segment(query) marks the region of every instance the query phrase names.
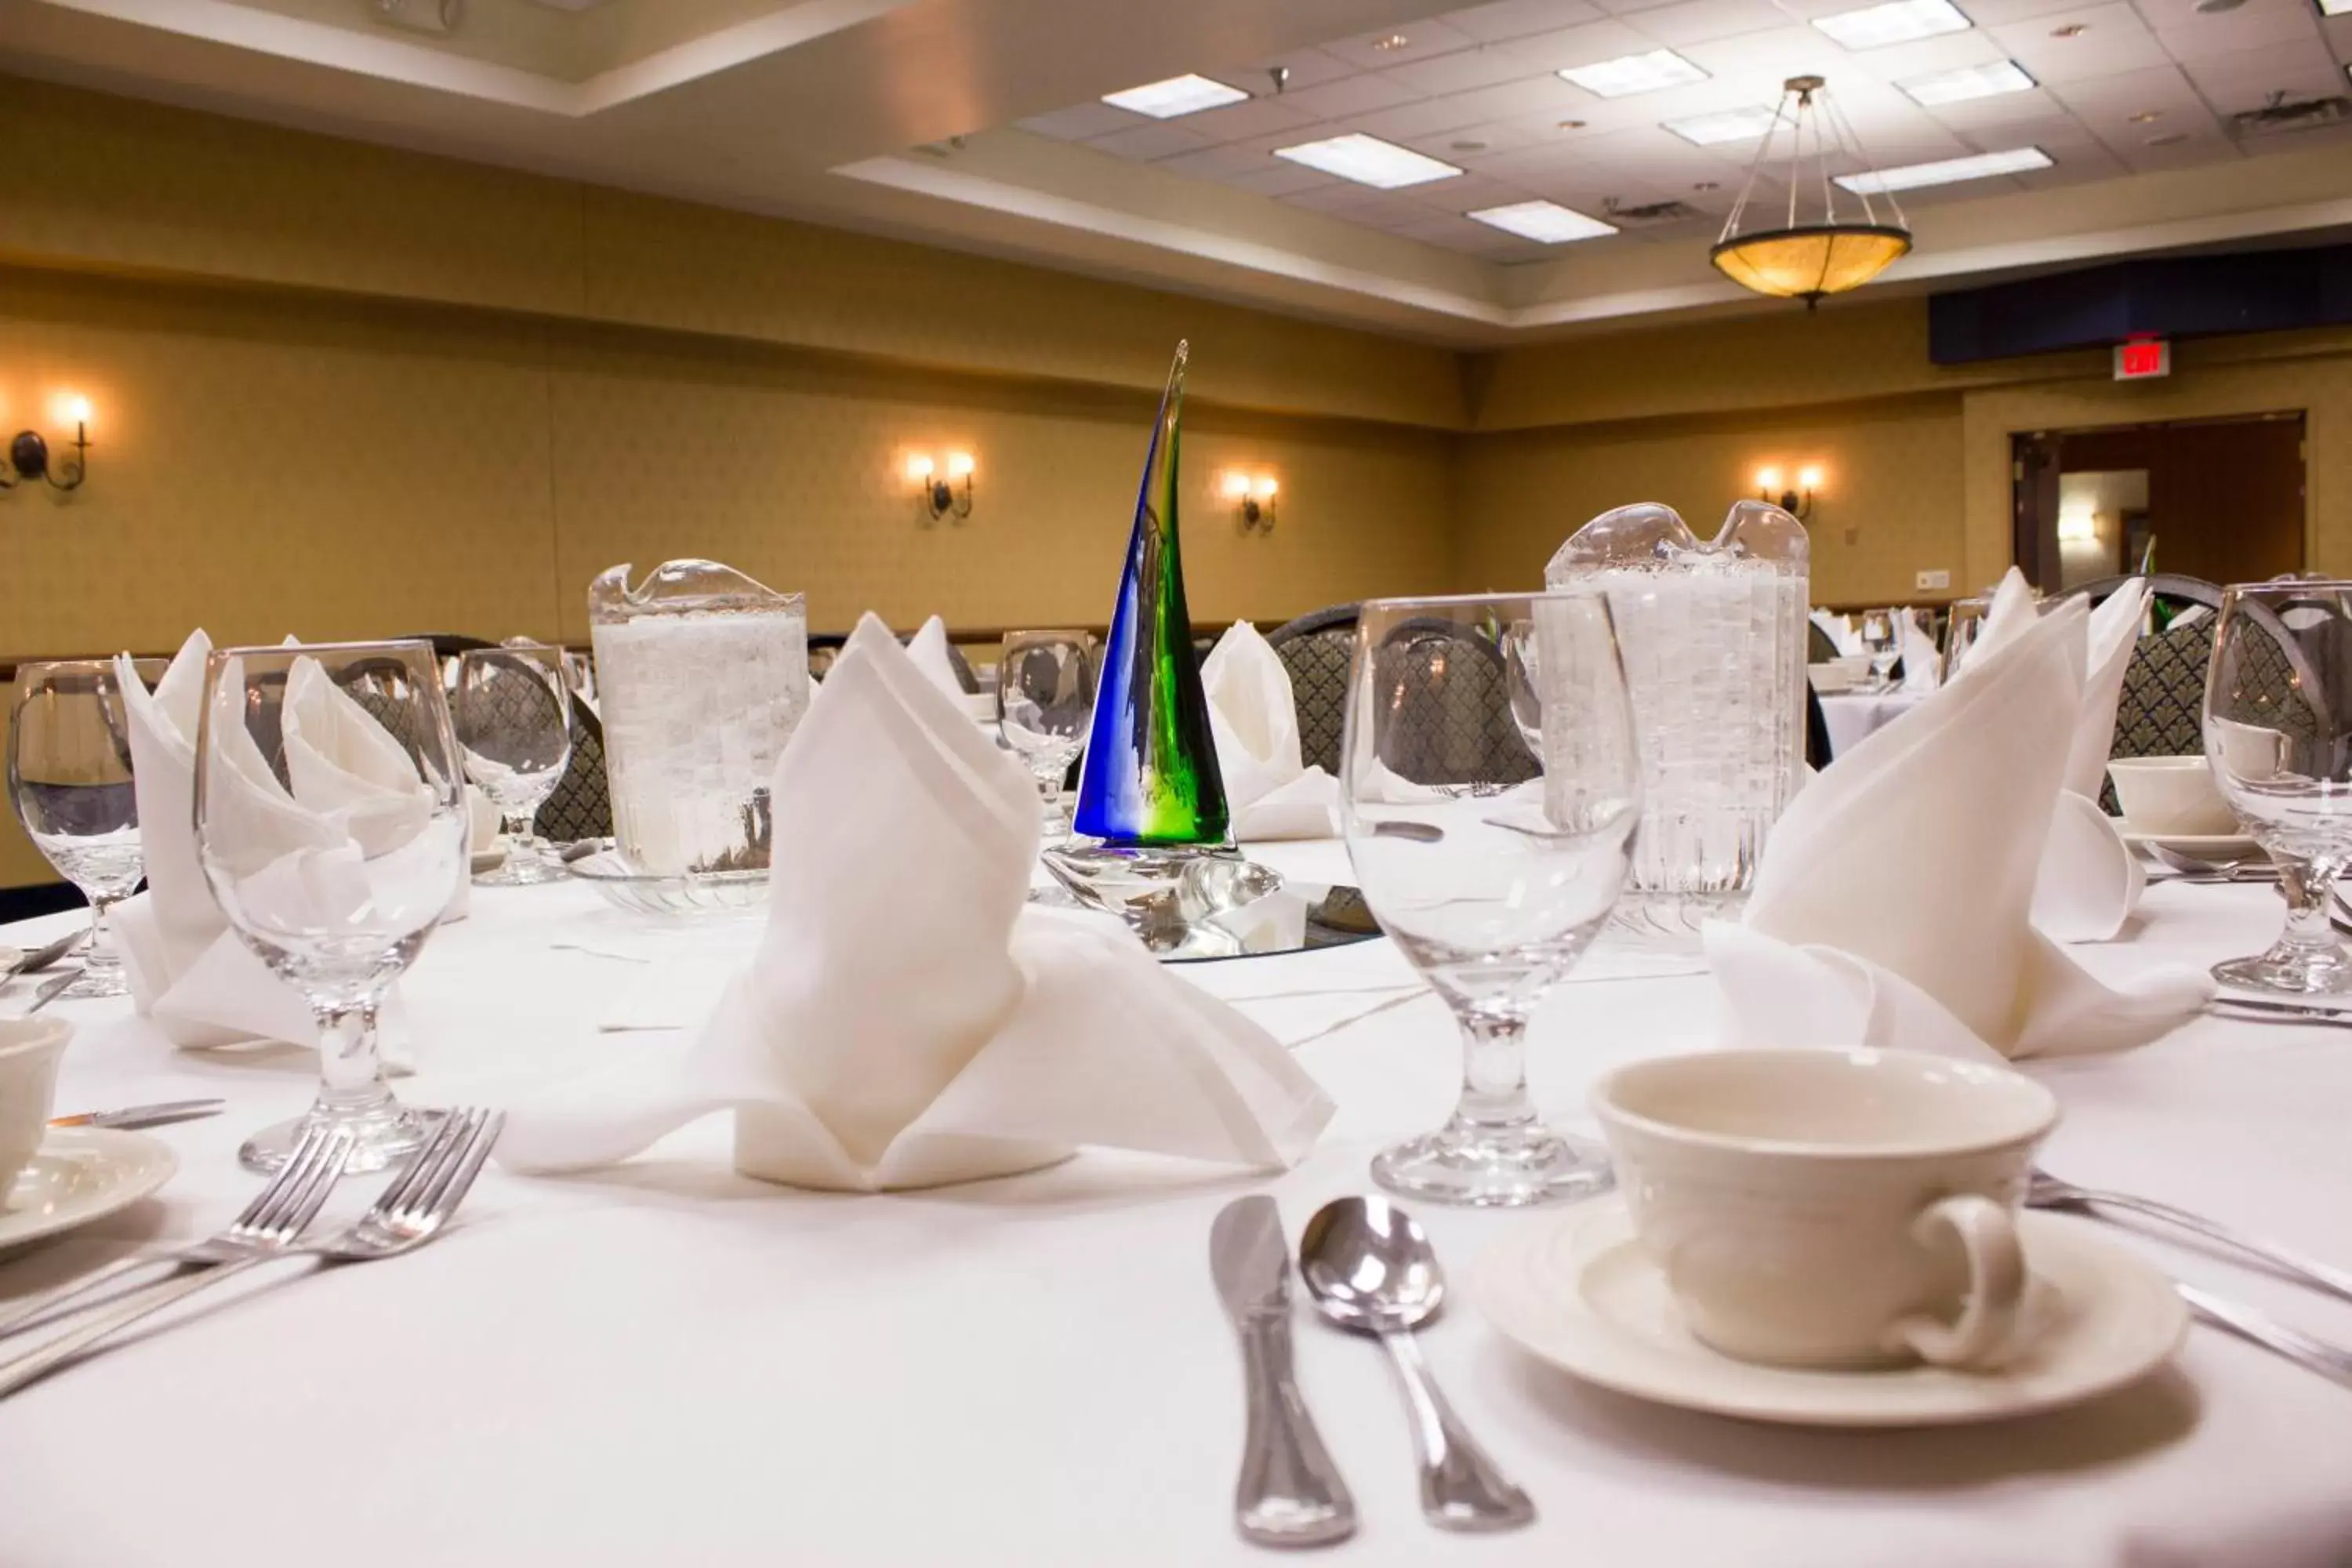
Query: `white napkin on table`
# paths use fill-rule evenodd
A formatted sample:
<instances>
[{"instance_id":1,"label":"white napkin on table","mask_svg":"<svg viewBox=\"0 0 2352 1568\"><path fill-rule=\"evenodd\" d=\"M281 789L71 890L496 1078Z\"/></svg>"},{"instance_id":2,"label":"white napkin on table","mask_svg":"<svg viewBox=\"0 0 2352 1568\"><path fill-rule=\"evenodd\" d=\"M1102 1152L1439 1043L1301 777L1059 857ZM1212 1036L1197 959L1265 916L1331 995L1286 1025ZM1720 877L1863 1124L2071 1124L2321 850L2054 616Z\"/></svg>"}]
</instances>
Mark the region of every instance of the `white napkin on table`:
<instances>
[{"instance_id":1,"label":"white napkin on table","mask_svg":"<svg viewBox=\"0 0 2352 1568\"><path fill-rule=\"evenodd\" d=\"M2143 577L2126 584L2089 614L2084 680L2062 777L2062 794L2041 866L2034 900L2034 922L2044 933L2065 942L2110 941L2123 930L2145 889L2145 868L2121 836L2120 824L2096 805L2112 744L2124 679L2145 617L2149 585ZM1968 668L2032 626L2040 612L2021 574L2012 567L1999 588Z\"/></svg>"},{"instance_id":2,"label":"white napkin on table","mask_svg":"<svg viewBox=\"0 0 2352 1568\"><path fill-rule=\"evenodd\" d=\"M1913 692L1923 692L1934 689L1939 684L1940 654L1934 637L1914 609L1906 606L1899 610L1905 676L1901 689Z\"/></svg>"},{"instance_id":3,"label":"white napkin on table","mask_svg":"<svg viewBox=\"0 0 2352 1568\"><path fill-rule=\"evenodd\" d=\"M904 649L914 666L936 686L961 704L966 695L950 656L950 643L942 618L935 615L927 618Z\"/></svg>"},{"instance_id":4,"label":"white napkin on table","mask_svg":"<svg viewBox=\"0 0 2352 1568\"><path fill-rule=\"evenodd\" d=\"M624 1160L683 1123L724 1108L735 1111L735 1168L749 1175L803 1186L869 1191L973 1180L1035 1167L1092 1144L1272 1168L1298 1160L1333 1112L1329 1100L1265 1030L1163 971L1129 934L1024 910L1039 831L1034 785L1017 762L988 742L870 616L858 625L779 763L772 793L777 821L825 825L777 858L761 949L698 1030L515 1110L499 1149L501 1162L525 1171L574 1170Z\"/></svg>"},{"instance_id":5,"label":"white napkin on table","mask_svg":"<svg viewBox=\"0 0 2352 1568\"><path fill-rule=\"evenodd\" d=\"M1865 652L1859 634L1847 616L1834 614L1825 609L1817 609L1811 612L1810 621L1830 637L1840 658L1858 656Z\"/></svg>"},{"instance_id":6,"label":"white napkin on table","mask_svg":"<svg viewBox=\"0 0 2352 1568\"><path fill-rule=\"evenodd\" d=\"M2059 606L1968 666L1968 674L1858 744L1802 790L1774 828L1742 923L1709 926L1704 946L1726 1002L1727 1044L1864 1046L2016 1058L2117 1049L2147 1042L2197 1014L2213 991L2203 973L2168 973L2120 992L2088 975L2031 921L2036 879L2054 815L2086 677L2084 612L2074 603Z\"/></svg>"},{"instance_id":7,"label":"white napkin on table","mask_svg":"<svg viewBox=\"0 0 2352 1568\"><path fill-rule=\"evenodd\" d=\"M1236 622L1219 640L1200 667L1214 743L1236 841L1250 841L1335 837L1338 783L1321 765L1304 766L1292 681L1280 658L1251 623Z\"/></svg>"},{"instance_id":8,"label":"white napkin on table","mask_svg":"<svg viewBox=\"0 0 2352 1568\"><path fill-rule=\"evenodd\" d=\"M116 924L135 1008L177 1045L197 1048L267 1039L314 1047L317 1027L309 1004L230 932L198 862L194 826L194 739L209 639L200 628L188 638L151 695L121 655L116 667L124 698L148 877L148 892L121 906ZM228 803L249 814L247 841L258 852L331 848L360 836L382 845L421 808L403 802L384 769L385 748L400 749L380 724L312 664L303 660L289 673L284 722L290 773L300 798L288 796L249 741L242 763L248 787ZM394 1005L383 1026L387 1059L402 1056L405 1034ZM424 791L412 772L406 775L412 801ZM466 884L461 879L452 900L463 900Z\"/></svg>"}]
</instances>

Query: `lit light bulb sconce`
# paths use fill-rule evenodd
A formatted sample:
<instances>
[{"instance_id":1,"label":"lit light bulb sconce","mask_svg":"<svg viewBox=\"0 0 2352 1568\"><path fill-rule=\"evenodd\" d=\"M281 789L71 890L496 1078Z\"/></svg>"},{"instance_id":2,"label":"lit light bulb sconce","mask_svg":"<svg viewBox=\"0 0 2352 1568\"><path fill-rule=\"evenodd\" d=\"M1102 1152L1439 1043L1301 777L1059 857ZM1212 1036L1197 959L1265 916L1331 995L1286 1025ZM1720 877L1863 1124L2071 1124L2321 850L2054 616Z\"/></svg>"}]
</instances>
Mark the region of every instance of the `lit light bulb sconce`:
<instances>
[{"instance_id":1,"label":"lit light bulb sconce","mask_svg":"<svg viewBox=\"0 0 2352 1568\"><path fill-rule=\"evenodd\" d=\"M1276 525L1278 482L1272 475L1255 475L1234 469L1222 475L1221 494L1234 509L1242 531L1272 532Z\"/></svg>"},{"instance_id":2,"label":"lit light bulb sconce","mask_svg":"<svg viewBox=\"0 0 2352 1568\"><path fill-rule=\"evenodd\" d=\"M1781 469L1776 466L1761 467L1755 475L1759 499L1778 505L1802 521L1810 521L1815 510L1816 493L1823 482L1823 469L1818 465L1808 465L1799 469L1793 488L1784 488Z\"/></svg>"},{"instance_id":3,"label":"lit light bulb sconce","mask_svg":"<svg viewBox=\"0 0 2352 1568\"><path fill-rule=\"evenodd\" d=\"M947 453L943 465L926 453L910 454L905 461L905 475L929 522L951 516L959 521L970 516L973 504L973 477L976 466L972 454L959 450Z\"/></svg>"},{"instance_id":4,"label":"lit light bulb sconce","mask_svg":"<svg viewBox=\"0 0 2352 1568\"><path fill-rule=\"evenodd\" d=\"M71 458L53 462L49 443L38 430L28 428L16 434L9 443L5 466L0 466L0 489L11 489L23 480L42 479L58 491L75 491L85 481L88 447L87 426L91 414L88 398L75 394L60 401L58 413L75 428Z\"/></svg>"}]
</instances>

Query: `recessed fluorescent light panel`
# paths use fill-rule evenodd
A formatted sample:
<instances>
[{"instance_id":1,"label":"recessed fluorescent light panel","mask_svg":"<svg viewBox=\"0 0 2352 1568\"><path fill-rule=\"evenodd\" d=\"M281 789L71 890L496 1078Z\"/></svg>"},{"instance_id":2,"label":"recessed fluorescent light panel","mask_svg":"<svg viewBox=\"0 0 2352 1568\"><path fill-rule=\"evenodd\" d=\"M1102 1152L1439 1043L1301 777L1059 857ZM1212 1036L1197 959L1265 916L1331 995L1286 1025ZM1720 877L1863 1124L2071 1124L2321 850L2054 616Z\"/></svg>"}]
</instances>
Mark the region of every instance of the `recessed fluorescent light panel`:
<instances>
[{"instance_id":1,"label":"recessed fluorescent light panel","mask_svg":"<svg viewBox=\"0 0 2352 1568\"><path fill-rule=\"evenodd\" d=\"M1935 107L2030 89L2037 85L2033 79L2013 61L2005 61L1963 68L1899 82L1900 89L1923 107Z\"/></svg>"},{"instance_id":2,"label":"recessed fluorescent light panel","mask_svg":"<svg viewBox=\"0 0 2352 1568\"><path fill-rule=\"evenodd\" d=\"M1663 123L1664 129L1693 144L1704 146L1761 139L1779 118L1777 108L1756 107L1697 116Z\"/></svg>"},{"instance_id":3,"label":"recessed fluorescent light panel","mask_svg":"<svg viewBox=\"0 0 2352 1568\"><path fill-rule=\"evenodd\" d=\"M1354 133L1275 150L1275 155L1339 177L1381 189L1396 189L1460 175L1463 169L1369 135Z\"/></svg>"},{"instance_id":4,"label":"recessed fluorescent light panel","mask_svg":"<svg viewBox=\"0 0 2352 1568\"><path fill-rule=\"evenodd\" d=\"M1494 227L1544 244L1558 244L1619 233L1615 226L1549 201L1536 200L1468 212L1466 216Z\"/></svg>"},{"instance_id":5,"label":"recessed fluorescent light panel","mask_svg":"<svg viewBox=\"0 0 2352 1568\"><path fill-rule=\"evenodd\" d=\"M1559 70L1558 76L1601 98L1615 98L1709 79L1703 69L1668 48Z\"/></svg>"},{"instance_id":6,"label":"recessed fluorescent light panel","mask_svg":"<svg viewBox=\"0 0 2352 1568\"><path fill-rule=\"evenodd\" d=\"M2318 0L2318 7L2322 14L2327 16L2352 15L2352 0ZM2352 71L2352 65L2347 65L2347 71Z\"/></svg>"},{"instance_id":7,"label":"recessed fluorescent light panel","mask_svg":"<svg viewBox=\"0 0 2352 1568\"><path fill-rule=\"evenodd\" d=\"M1243 90L1201 76L1189 74L1103 96L1102 102L1156 119L1170 119L1245 100L1251 95Z\"/></svg>"},{"instance_id":8,"label":"recessed fluorescent light panel","mask_svg":"<svg viewBox=\"0 0 2352 1568\"><path fill-rule=\"evenodd\" d=\"M2038 147L2026 147L1954 159L1870 171L1835 177L1837 184L1857 195L1872 195L1939 185L2053 167L2053 161Z\"/></svg>"},{"instance_id":9,"label":"recessed fluorescent light panel","mask_svg":"<svg viewBox=\"0 0 2352 1568\"><path fill-rule=\"evenodd\" d=\"M1969 29L1972 24L1949 0L1890 0L1885 3L1814 18L1814 26L1848 49L1868 49Z\"/></svg>"}]
</instances>

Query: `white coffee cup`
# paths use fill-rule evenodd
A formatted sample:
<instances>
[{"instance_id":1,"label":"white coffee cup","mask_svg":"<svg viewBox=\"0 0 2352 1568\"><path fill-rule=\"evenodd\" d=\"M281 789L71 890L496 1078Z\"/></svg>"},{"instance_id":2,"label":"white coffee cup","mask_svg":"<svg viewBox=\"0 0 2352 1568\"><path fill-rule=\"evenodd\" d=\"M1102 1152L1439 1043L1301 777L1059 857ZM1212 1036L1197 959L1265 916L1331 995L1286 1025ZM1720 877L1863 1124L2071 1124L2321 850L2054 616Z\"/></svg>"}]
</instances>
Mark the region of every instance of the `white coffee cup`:
<instances>
[{"instance_id":1,"label":"white coffee cup","mask_svg":"<svg viewBox=\"0 0 2352 1568\"><path fill-rule=\"evenodd\" d=\"M1616 1070L1595 1089L1594 1101L1644 1249L1661 1268L1691 1332L1715 1349L1743 1361L1817 1367L1873 1367L1923 1360L1952 1366L1991 1366L2012 1350L2029 1279L2015 1226L2036 1148L2057 1121L2057 1102L2045 1088L2007 1068L1916 1053L1860 1049L1721 1051L1641 1062Z\"/></svg>"},{"instance_id":2,"label":"white coffee cup","mask_svg":"<svg viewBox=\"0 0 2352 1568\"><path fill-rule=\"evenodd\" d=\"M43 1142L53 1104L57 1064L72 1032L69 1024L58 1019L0 1019L0 1208L5 1207L11 1186Z\"/></svg>"},{"instance_id":3,"label":"white coffee cup","mask_svg":"<svg viewBox=\"0 0 2352 1568\"><path fill-rule=\"evenodd\" d=\"M2234 835L2241 831L2239 822L2215 781L2210 764L2203 755L2115 759L2107 765L2127 827L2142 834L2185 837Z\"/></svg>"}]
</instances>

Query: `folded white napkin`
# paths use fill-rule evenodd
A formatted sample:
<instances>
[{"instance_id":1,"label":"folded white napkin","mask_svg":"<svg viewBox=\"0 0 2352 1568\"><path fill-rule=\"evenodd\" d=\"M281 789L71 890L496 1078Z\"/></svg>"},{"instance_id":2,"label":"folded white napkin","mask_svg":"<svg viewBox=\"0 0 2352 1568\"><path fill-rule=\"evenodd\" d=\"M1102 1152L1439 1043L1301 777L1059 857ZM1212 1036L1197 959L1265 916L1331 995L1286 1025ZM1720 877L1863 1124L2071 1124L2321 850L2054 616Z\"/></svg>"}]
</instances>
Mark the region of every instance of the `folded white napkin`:
<instances>
[{"instance_id":1,"label":"folded white napkin","mask_svg":"<svg viewBox=\"0 0 2352 1568\"><path fill-rule=\"evenodd\" d=\"M1905 691L1922 692L1934 689L1939 683L1940 656L1936 640L1920 616L1913 608L1905 607L1897 611L1902 637L1904 673L1902 687Z\"/></svg>"},{"instance_id":2,"label":"folded white napkin","mask_svg":"<svg viewBox=\"0 0 2352 1568\"><path fill-rule=\"evenodd\" d=\"M905 649L910 660L926 678L961 704L966 695L950 653L950 644L942 618L935 615L926 619Z\"/></svg>"},{"instance_id":3,"label":"folded white napkin","mask_svg":"<svg viewBox=\"0 0 2352 1568\"><path fill-rule=\"evenodd\" d=\"M2198 1012L2213 990L2202 972L2159 974L2129 992L2108 988L2083 971L2031 922L2036 879L2055 813L2086 675L2084 614L2079 603L2061 605L1968 666L1968 674L1858 744L1804 789L1775 826L1742 924L1709 926L1705 949L1725 998L1729 1044L1870 1046L2014 1058L2125 1048L2158 1037Z\"/></svg>"},{"instance_id":4,"label":"folded white napkin","mask_svg":"<svg viewBox=\"0 0 2352 1568\"><path fill-rule=\"evenodd\" d=\"M194 826L194 739L209 639L201 629L192 634L151 696L122 655L119 659L150 890L121 907L116 925L135 1007L177 1045L197 1048L264 1039L315 1046L316 1024L308 1003L230 932L198 862ZM247 788L215 805L245 813L244 853L256 866L295 850L329 850L355 842L390 850L412 838L431 807L396 741L314 664L300 660L289 674L283 725L294 796L289 798L250 741L230 761L247 774ZM387 1058L403 1055L405 1032L394 1008L383 1026ZM462 878L451 898L461 910L466 886ZM389 770L394 757L406 784L404 789Z\"/></svg>"},{"instance_id":5,"label":"folded white napkin","mask_svg":"<svg viewBox=\"0 0 2352 1568\"><path fill-rule=\"evenodd\" d=\"M1862 655L1866 651L1858 632L1847 616L1821 608L1811 612L1811 621L1829 637L1840 657L1851 657Z\"/></svg>"},{"instance_id":6,"label":"folded white napkin","mask_svg":"<svg viewBox=\"0 0 2352 1568\"><path fill-rule=\"evenodd\" d=\"M567 1084L513 1111L499 1156L514 1169L563 1171L622 1161L683 1123L722 1108L735 1111L735 1168L752 1176L809 1187L873 1191L977 1179L1035 1167L1092 1144L1265 1167L1286 1166L1304 1154L1333 1111L1329 1100L1265 1030L1160 969L1128 933L1024 910L1040 829L1034 785L1017 762L988 742L869 615L853 634L778 764L772 794L779 820L826 824L777 860L761 949L697 1032L650 1046L617 1068Z\"/></svg>"},{"instance_id":7,"label":"folded white napkin","mask_svg":"<svg viewBox=\"0 0 2352 1568\"><path fill-rule=\"evenodd\" d=\"M1201 674L1210 710L1211 727L1236 841L1335 837L1338 782L1319 765L1304 766L1292 683L1286 665L1252 623L1237 622L1223 636L1202 664Z\"/></svg>"},{"instance_id":8,"label":"folded white napkin","mask_svg":"<svg viewBox=\"0 0 2352 1568\"><path fill-rule=\"evenodd\" d=\"M2145 889L2145 869L2121 837L2121 825L2096 805L2109 754L2125 678L2145 616L2149 586L2144 577L2124 585L2090 613L2087 626L2085 679L2068 745L2060 801L2041 867L2032 912L2036 927L2062 942L2109 941L2121 931ZM2033 625L2041 612L2021 573L2012 566L1997 591L1982 634L1970 653L1970 667Z\"/></svg>"}]
</instances>

